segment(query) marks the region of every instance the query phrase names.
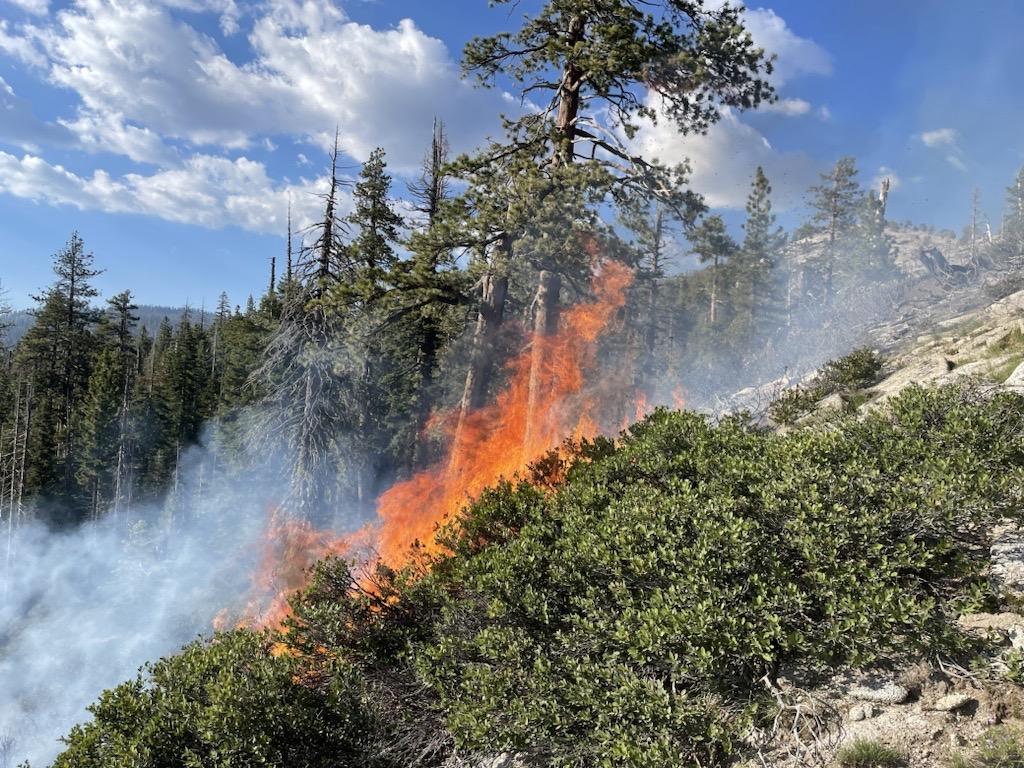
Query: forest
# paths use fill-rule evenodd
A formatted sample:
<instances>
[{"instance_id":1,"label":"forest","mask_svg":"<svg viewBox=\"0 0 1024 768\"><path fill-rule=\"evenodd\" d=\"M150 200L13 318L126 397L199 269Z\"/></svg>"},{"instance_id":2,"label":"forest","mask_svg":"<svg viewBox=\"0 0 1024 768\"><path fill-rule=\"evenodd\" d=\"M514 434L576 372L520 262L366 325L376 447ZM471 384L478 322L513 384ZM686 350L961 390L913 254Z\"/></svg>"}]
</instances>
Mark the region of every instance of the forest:
<instances>
[{"instance_id":1,"label":"forest","mask_svg":"<svg viewBox=\"0 0 1024 768\"><path fill-rule=\"evenodd\" d=\"M833 349L852 313L906 281L894 264L882 190L862 190L853 158L843 157L808 195L811 217L790 235L774 223L770 182L761 170L752 178L742 239L734 239L720 216L702 215L699 200L686 198L683 209L654 198L628 199L612 224L595 219L548 252L534 247L532 230L511 241L511 255L488 231L483 242L455 243L474 222L465 199L449 192L467 171L488 158L447 158L443 125L437 124L420 183L412 189L421 205L412 217L397 211L383 151L374 152L352 188L356 210L342 218L335 213L336 186L324 191L324 221L300 235L288 232L288 251L272 259L265 292L234 307L223 293L213 313L186 309L177 324L165 318L154 336L138 327L133 294L127 289L96 306L95 259L77 232L53 258L55 281L37 297L29 330L5 352L0 381L0 507L11 526L37 517L62 527L110 513L130 519L132 507L156 501L185 510L190 502L175 492L181 453L204 439L216 443L220 471L230 471L233 445L269 433L288 436L292 501L299 511L332 499L370 506L381 490L437 460L447 434L431 423L431 414L443 408L472 412L502 385L503 365L530 335L556 329L559 307L586 298L593 251L629 266L634 277L613 328L602 340L602 358L629 361L630 374L608 423L618 425L636 400L708 407L726 380L736 390L821 361L821 349ZM973 268L1012 270L1024 257L1024 168L1007 191L1007 215L997 232L967 224L959 241ZM271 405L277 424L239 425L240 411L255 404ZM682 272L669 261L692 253L701 266Z\"/></svg>"},{"instance_id":2,"label":"forest","mask_svg":"<svg viewBox=\"0 0 1024 768\"><path fill-rule=\"evenodd\" d=\"M788 233L776 219L771 178L756 168L739 232L709 209L686 168L639 155L630 140L642 120L666 121L682 134L703 134L727 112L773 103L772 56L754 45L738 9L690 0L550 0L512 31L472 40L463 51L462 70L485 88L509 83L538 109L503 117L504 133L473 153L452 154L442 120L424 127L424 162L419 176L401 191L383 149L375 149L351 180L339 172L336 139L314 224L289 228L262 287L243 300L223 294L213 311L187 309L152 333L139 325L137 297L129 288L100 302L95 282L104 261L76 231L53 257L53 282L34 297L30 326L0 351L0 515L6 584L35 567L37 540L95 530L153 560L139 572L173 581L194 566L174 547L210 536L200 556L234 564L227 542L250 535L238 520L266 523L273 579L245 595L252 557L227 582L235 597L216 618L182 589L185 643L197 625L206 636L119 686L89 691L90 714L68 702L81 725L60 721L64 752L23 744L0 712L0 768L29 750L60 768L224 766L466 766L509 752L552 766L728 766L743 756L745 734L766 718L760 680L789 662L865 664L896 651L961 653L970 645L946 626L959 605L990 604L964 510L1007 511L1017 497L1021 406L1014 397L917 390L899 398L891 415L842 416L832 431L775 433L782 413L723 415L725 399L746 388L789 383L858 345L865 326L888 317L916 288L894 237L917 228L887 220L890 183L867 189L853 157L840 157L807 193L804 222ZM990 274L1012 282L1024 265L1024 170L1007 169L1006 215L993 228L973 205L943 264L914 267L964 285ZM40 608L27 598L24 624L65 614ZM0 658L18 645L15 631L0 637Z\"/></svg>"}]
</instances>

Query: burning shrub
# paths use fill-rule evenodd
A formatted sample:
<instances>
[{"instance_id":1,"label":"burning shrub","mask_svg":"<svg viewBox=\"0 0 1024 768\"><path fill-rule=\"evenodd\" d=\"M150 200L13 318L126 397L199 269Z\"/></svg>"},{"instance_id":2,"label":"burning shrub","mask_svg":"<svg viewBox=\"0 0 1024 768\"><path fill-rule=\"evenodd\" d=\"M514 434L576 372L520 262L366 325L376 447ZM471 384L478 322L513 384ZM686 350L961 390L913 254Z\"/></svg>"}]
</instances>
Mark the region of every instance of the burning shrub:
<instances>
[{"instance_id":1,"label":"burning shrub","mask_svg":"<svg viewBox=\"0 0 1024 768\"><path fill-rule=\"evenodd\" d=\"M335 558L320 565L286 625L289 652L275 659L265 636L235 632L155 665L149 677L108 692L94 708L95 722L75 730L58 766L290 765L441 766L448 757L518 753L555 768L579 765L665 767L728 764L744 750L744 737L770 710L762 681L794 666L811 673L836 665L864 665L914 653L968 654L974 642L959 632L954 620L967 604L992 599L986 590L984 532L994 519L1020 508L1024 454L1024 398L1009 393L986 396L967 388L910 389L881 411L783 435L757 428L738 416L714 424L698 414L658 411L631 428L618 443L584 443L556 474L562 482L504 482L485 492L441 532L441 546L425 548L398 572L382 565L366 574Z\"/></svg>"}]
</instances>

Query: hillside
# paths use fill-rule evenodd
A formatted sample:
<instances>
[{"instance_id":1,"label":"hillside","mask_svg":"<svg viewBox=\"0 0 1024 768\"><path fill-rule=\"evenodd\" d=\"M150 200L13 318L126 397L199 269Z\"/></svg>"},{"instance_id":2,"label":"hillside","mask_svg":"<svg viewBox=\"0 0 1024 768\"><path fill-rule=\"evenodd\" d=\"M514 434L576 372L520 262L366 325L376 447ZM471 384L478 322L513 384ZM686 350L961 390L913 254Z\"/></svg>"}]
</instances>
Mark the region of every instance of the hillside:
<instances>
[{"instance_id":1,"label":"hillside","mask_svg":"<svg viewBox=\"0 0 1024 768\"><path fill-rule=\"evenodd\" d=\"M808 391L826 381L832 392L789 428L767 430L739 416L713 422L698 414L658 410L614 441L598 439L536 465L527 480L496 485L440 530L440 549L428 547L401 569L361 569L334 557L320 564L280 629L267 633L240 629L197 644L106 695L93 710L95 720L74 732L57 768L124 765L130 754L148 754L147 766L181 765L183 744L202 765L254 764L313 766L807 765L948 767L1014 765L1024 751L1019 641L1024 631L1019 505L1024 494L1024 395L995 384L1024 360L1024 293L1020 291L873 358L859 353L832 364L801 386Z\"/></svg>"}]
</instances>

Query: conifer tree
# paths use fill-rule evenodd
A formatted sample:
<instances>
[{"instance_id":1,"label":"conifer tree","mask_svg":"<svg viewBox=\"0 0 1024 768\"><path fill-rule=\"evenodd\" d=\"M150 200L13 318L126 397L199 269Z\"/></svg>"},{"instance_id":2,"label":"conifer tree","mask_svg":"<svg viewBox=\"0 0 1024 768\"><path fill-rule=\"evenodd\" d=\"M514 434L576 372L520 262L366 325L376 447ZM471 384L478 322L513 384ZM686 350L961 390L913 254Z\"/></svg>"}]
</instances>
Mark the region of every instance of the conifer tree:
<instances>
[{"instance_id":1,"label":"conifer tree","mask_svg":"<svg viewBox=\"0 0 1024 768\"><path fill-rule=\"evenodd\" d=\"M891 239L886 233L886 212L889 189L889 179L883 179L877 196L873 191L868 191L865 195L858 221L856 249L858 257L853 265L863 278L870 280L883 280L891 276L894 268Z\"/></svg>"},{"instance_id":2,"label":"conifer tree","mask_svg":"<svg viewBox=\"0 0 1024 768\"><path fill-rule=\"evenodd\" d=\"M723 105L746 108L772 97L771 87L763 77L772 67L744 30L738 9L728 5L706 9L700 0L669 0L651 3L640 0L550 0L525 18L519 31L471 40L464 52L463 67L489 86L500 76L511 77L531 99L549 100L542 112L506 120L506 140L458 164L471 186L465 209L471 212L484 254L479 321L463 399L464 408L477 406L487 387L486 356L479 351L489 346L503 315L510 265L516 250L530 254L529 263L537 275L532 328L540 334L557 327L562 277L578 277L589 266L581 242L598 224L594 210L610 196L618 198L631 194L655 195L688 221L701 210L696 195L677 195L682 168L667 168L639 155L630 144L642 120L668 119L683 133L703 131L718 119ZM641 86L651 94L646 102L636 96ZM506 5L514 0L497 0L494 5Z\"/></svg>"},{"instance_id":3,"label":"conifer tree","mask_svg":"<svg viewBox=\"0 0 1024 768\"><path fill-rule=\"evenodd\" d=\"M851 230L856 223L861 193L859 185L856 180L857 171L854 158L846 156L839 159L829 173L821 175L821 184L812 187L810 205L814 212L812 222L819 232L824 232L826 239L821 259L823 274L823 299L826 307L831 307L835 294L835 281L836 259L840 242Z\"/></svg>"},{"instance_id":4,"label":"conifer tree","mask_svg":"<svg viewBox=\"0 0 1024 768\"><path fill-rule=\"evenodd\" d=\"M1012 184L1007 188L1006 203L1006 211L1001 240L1004 248L1009 266L1013 269L1019 269L1024 268L1024 167L1022 167Z\"/></svg>"},{"instance_id":5,"label":"conifer tree","mask_svg":"<svg viewBox=\"0 0 1024 768\"><path fill-rule=\"evenodd\" d=\"M748 340L758 325L775 326L782 325L775 310L779 305L779 262L786 237L781 228L776 225L776 218L772 208L772 187L762 167L758 165L747 200L742 248L736 254L735 276L738 296L733 301Z\"/></svg>"},{"instance_id":6,"label":"conifer tree","mask_svg":"<svg viewBox=\"0 0 1024 768\"><path fill-rule=\"evenodd\" d=\"M713 327L719 319L722 287L720 273L724 264L729 264L740 250L738 245L729 234L724 221L720 216L712 215L705 217L689 236L693 250L698 257L701 263L709 263L711 268L707 321Z\"/></svg>"},{"instance_id":7,"label":"conifer tree","mask_svg":"<svg viewBox=\"0 0 1024 768\"><path fill-rule=\"evenodd\" d=\"M349 248L350 257L357 266L357 276L367 295L371 296L379 292L379 283L387 272L394 267L397 260L394 248L399 241L402 219L394 210L390 198L392 181L386 170L385 153L380 147L371 152L368 160L363 165L353 191L354 211L348 216L348 223L355 228L356 233Z\"/></svg>"},{"instance_id":8,"label":"conifer tree","mask_svg":"<svg viewBox=\"0 0 1024 768\"><path fill-rule=\"evenodd\" d=\"M90 281L101 272L93 268L93 258L76 232L65 245L54 257L55 283L41 295L36 297L35 322L19 347L20 366L30 372L32 391L40 393L32 432L29 436L30 454L29 487L51 501L59 522L73 522L79 519L85 506L78 494L76 475L79 461L76 411L82 394L88 385L93 351L93 327L100 315L89 303L98 294Z\"/></svg>"}]
</instances>

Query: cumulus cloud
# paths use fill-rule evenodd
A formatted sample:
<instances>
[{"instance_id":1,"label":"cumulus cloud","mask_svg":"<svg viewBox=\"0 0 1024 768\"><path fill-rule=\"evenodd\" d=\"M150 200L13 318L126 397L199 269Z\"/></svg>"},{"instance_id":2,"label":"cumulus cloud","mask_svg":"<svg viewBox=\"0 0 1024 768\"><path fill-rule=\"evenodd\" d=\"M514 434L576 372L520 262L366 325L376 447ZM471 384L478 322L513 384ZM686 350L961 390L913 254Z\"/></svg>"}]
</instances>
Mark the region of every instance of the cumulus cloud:
<instances>
[{"instance_id":1,"label":"cumulus cloud","mask_svg":"<svg viewBox=\"0 0 1024 768\"><path fill-rule=\"evenodd\" d=\"M284 231L286 202L293 201L293 213L299 226L314 221L322 207L317 194L325 189L325 180L302 180L297 183L274 183L262 164L242 158L236 160L206 155L197 155L187 159L180 167L147 175L131 173L116 177L100 169L89 176L82 176L34 155L17 156L0 151L0 192L55 205L69 205L83 210L154 215L167 220L213 228L236 226L252 231L278 234ZM342 214L352 207L347 197L340 204Z\"/></svg>"},{"instance_id":2,"label":"cumulus cloud","mask_svg":"<svg viewBox=\"0 0 1024 768\"><path fill-rule=\"evenodd\" d=\"M80 148L90 152L110 152L127 157L135 161L164 165L173 162L177 155L154 131L127 124L123 116L112 112L105 114L84 110L73 120L62 119L58 122L75 136Z\"/></svg>"},{"instance_id":3,"label":"cumulus cloud","mask_svg":"<svg viewBox=\"0 0 1024 768\"><path fill-rule=\"evenodd\" d=\"M35 45L30 35L32 30L17 31L6 19L0 18L0 54L8 56L25 64L36 67L43 67L46 63L46 57Z\"/></svg>"},{"instance_id":4,"label":"cumulus cloud","mask_svg":"<svg viewBox=\"0 0 1024 768\"><path fill-rule=\"evenodd\" d=\"M773 81L776 86L780 86L800 75L830 75L832 71L832 61L827 51L812 40L799 36L790 29L784 19L777 15L773 10L765 8L747 9L744 15L745 24L755 44L776 57Z\"/></svg>"},{"instance_id":5,"label":"cumulus cloud","mask_svg":"<svg viewBox=\"0 0 1024 768\"><path fill-rule=\"evenodd\" d=\"M360 161L376 146L385 147L395 168L412 168L420 159L435 114L448 122L453 145L466 149L481 140L486 129L478 115L497 112L501 94L485 94L464 83L444 43L422 32L410 19L382 31L347 20L330 2L277 2L254 20L249 39L256 58L243 64L230 60L213 39L171 15L164 6L127 0L81 0L74 9L58 13L59 24L44 35L54 83L75 90L90 113L121 115L128 123L149 129L166 138L182 139L197 145L237 148L249 146L265 137L287 135L327 142L338 126L342 151ZM178 6L198 3L178 0Z\"/></svg>"},{"instance_id":6,"label":"cumulus cloud","mask_svg":"<svg viewBox=\"0 0 1024 768\"><path fill-rule=\"evenodd\" d=\"M69 113L48 124L35 118L30 104L18 99L7 85L0 90L0 141L27 151L23 157L2 154L0 192L96 210L146 213L205 226L233 224L257 231L279 231L285 182L273 182L262 164L227 155L253 148L270 151L283 142L329 146L337 128L342 152L360 162L378 145L387 150L390 167L401 174L419 166L435 117L446 121L453 150L469 150L499 126L497 113L513 110L500 92L480 91L464 81L446 45L407 20L385 30L353 22L331 0L270 0L256 4L225 0L78 0L35 26L0 20L0 54L45 73L48 83L78 96ZM100 168L82 175L46 161L43 147L69 147L92 154L110 153L158 168L157 172L112 176ZM193 14L216 14L223 34L235 34L244 25L251 53L248 61L229 56L214 37L203 32ZM19 7L46 12L45 0L17 0ZM296 168L308 164L308 148L298 156Z\"/></svg>"},{"instance_id":7,"label":"cumulus cloud","mask_svg":"<svg viewBox=\"0 0 1024 768\"><path fill-rule=\"evenodd\" d=\"M709 206L719 208L743 208L757 165L762 166L772 183L775 207L782 210L799 205L804 190L817 179L817 166L811 158L801 152L781 152L772 147L766 138L754 128L740 120L735 111L726 110L721 121L710 129L706 135L682 135L669 120L661 119L655 125L645 124L637 136L637 148L645 154L670 164L688 161L691 168L691 187L702 193Z\"/></svg>"}]
</instances>

